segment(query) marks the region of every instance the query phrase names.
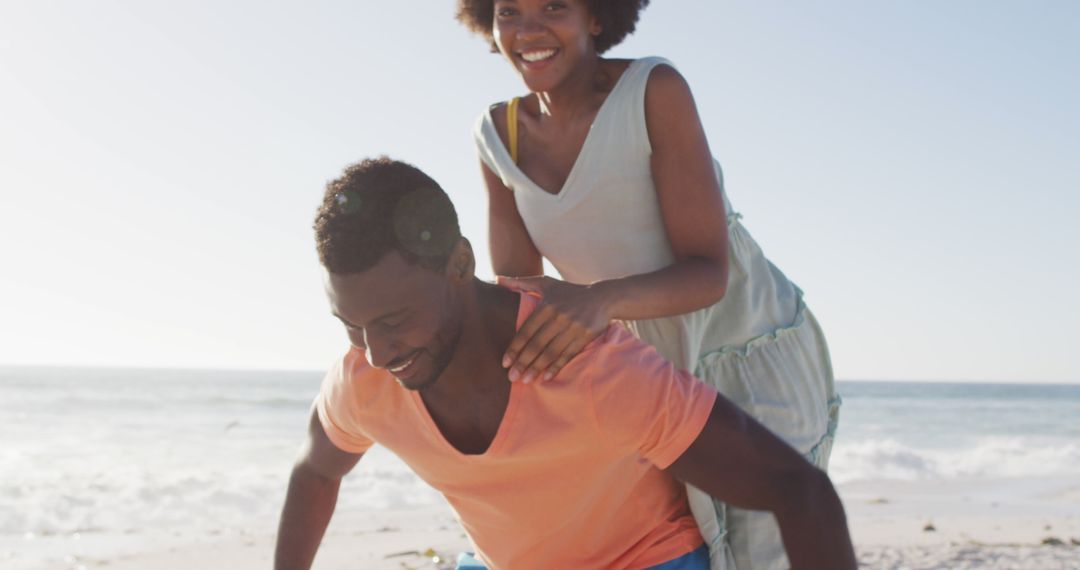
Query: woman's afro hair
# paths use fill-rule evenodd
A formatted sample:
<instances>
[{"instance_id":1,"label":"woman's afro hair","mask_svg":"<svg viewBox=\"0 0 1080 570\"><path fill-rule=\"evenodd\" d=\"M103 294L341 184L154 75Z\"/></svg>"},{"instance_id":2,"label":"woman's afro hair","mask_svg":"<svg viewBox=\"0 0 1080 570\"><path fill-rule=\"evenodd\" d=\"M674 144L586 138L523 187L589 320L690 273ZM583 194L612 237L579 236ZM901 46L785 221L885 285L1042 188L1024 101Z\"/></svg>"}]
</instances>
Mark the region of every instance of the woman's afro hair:
<instances>
[{"instance_id":1,"label":"woman's afro hair","mask_svg":"<svg viewBox=\"0 0 1080 570\"><path fill-rule=\"evenodd\" d=\"M601 26L601 33L595 37L595 50L600 55L621 42L634 31L640 12L649 4L649 0L584 0L589 12L597 18ZM493 42L492 32L494 20L494 0L458 0L456 16L467 28L492 42L492 51L498 51Z\"/></svg>"}]
</instances>

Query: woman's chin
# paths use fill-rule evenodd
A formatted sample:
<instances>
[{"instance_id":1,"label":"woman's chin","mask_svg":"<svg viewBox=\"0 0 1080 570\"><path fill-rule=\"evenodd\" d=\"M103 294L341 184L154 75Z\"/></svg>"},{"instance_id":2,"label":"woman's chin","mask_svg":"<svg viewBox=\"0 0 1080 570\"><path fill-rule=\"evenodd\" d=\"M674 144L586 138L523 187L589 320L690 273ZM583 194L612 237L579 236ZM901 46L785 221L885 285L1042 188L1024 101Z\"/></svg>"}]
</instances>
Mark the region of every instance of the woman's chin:
<instances>
[{"instance_id":1,"label":"woman's chin","mask_svg":"<svg viewBox=\"0 0 1080 570\"><path fill-rule=\"evenodd\" d=\"M558 85L558 78L552 77L551 73L538 73L534 71L518 69L518 73L526 87L529 91L534 93L551 91Z\"/></svg>"}]
</instances>

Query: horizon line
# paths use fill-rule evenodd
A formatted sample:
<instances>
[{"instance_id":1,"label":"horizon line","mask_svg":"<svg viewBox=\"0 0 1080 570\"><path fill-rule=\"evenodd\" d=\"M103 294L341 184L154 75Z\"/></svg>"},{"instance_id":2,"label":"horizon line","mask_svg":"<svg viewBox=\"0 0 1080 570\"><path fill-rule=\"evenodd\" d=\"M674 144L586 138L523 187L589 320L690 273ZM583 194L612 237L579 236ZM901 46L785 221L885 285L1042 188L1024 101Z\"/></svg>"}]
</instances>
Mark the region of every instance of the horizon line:
<instances>
[{"instance_id":1,"label":"horizon line","mask_svg":"<svg viewBox=\"0 0 1080 570\"><path fill-rule=\"evenodd\" d=\"M133 372L138 371L201 372L228 373L306 373L322 375L326 373L326 369L291 367L265 368L225 366L170 366L133 364L129 365L71 364L11 363L0 363L0 371L16 369L88 370ZM1055 380L1033 379L1027 380L1005 379L975 379L969 378L953 379L901 379L893 377L880 377L874 378L856 377L838 378L836 382L907 383L948 384L997 384L1020 385L1080 385L1080 379L1070 380Z\"/></svg>"}]
</instances>

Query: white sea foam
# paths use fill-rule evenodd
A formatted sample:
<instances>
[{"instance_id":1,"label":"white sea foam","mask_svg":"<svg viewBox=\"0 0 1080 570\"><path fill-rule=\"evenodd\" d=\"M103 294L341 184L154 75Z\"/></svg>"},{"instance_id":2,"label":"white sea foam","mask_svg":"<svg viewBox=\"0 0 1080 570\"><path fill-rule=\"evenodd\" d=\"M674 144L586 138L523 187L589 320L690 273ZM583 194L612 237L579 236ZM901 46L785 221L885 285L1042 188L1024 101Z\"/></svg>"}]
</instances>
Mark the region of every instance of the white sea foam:
<instances>
[{"instance_id":1,"label":"white sea foam","mask_svg":"<svg viewBox=\"0 0 1080 570\"><path fill-rule=\"evenodd\" d=\"M318 374L293 374L133 371L32 371L6 377L0 369L0 426L5 444L0 453L0 535L118 532L145 528L186 530L244 528L272 529L280 511L291 467L305 434L310 403L318 388ZM375 509L430 505L442 498L383 448L373 449L343 484L339 509Z\"/></svg>"},{"instance_id":2,"label":"white sea foam","mask_svg":"<svg viewBox=\"0 0 1080 570\"><path fill-rule=\"evenodd\" d=\"M237 460L230 466L219 460L216 467L203 468L197 453L188 454L189 467L118 464L105 457L98 461L62 462L49 468L43 463L34 469L18 469L9 462L5 466L6 475L0 484L0 534L57 534L149 528L195 529L212 528L250 528L253 523L271 529L282 505L292 455L287 453L271 461L237 451ZM429 505L441 500L439 494L419 480L404 464L384 450L375 448L343 483L339 509L379 509Z\"/></svg>"},{"instance_id":3,"label":"white sea foam","mask_svg":"<svg viewBox=\"0 0 1080 570\"><path fill-rule=\"evenodd\" d=\"M40 370L0 372L0 535L124 532L132 529L187 530L225 529L272 530L277 522L290 470L306 429L310 403L318 389L319 374L218 373L214 372ZM1080 439L1074 426L1080 402L1074 392L953 388L934 394L925 386L845 386L841 387L846 401L829 471L837 482L1059 476L1080 478ZM342 486L338 510L382 509L432 505L443 499L387 451L378 447L369 452Z\"/></svg>"},{"instance_id":4,"label":"white sea foam","mask_svg":"<svg viewBox=\"0 0 1080 570\"><path fill-rule=\"evenodd\" d=\"M839 483L873 480L922 480L964 478L1015 478L1053 476L1080 474L1080 443L1047 438L1017 437L989 437L976 440L972 445L963 447L916 447L891 439L846 442L841 439L834 448L829 473Z\"/></svg>"}]
</instances>

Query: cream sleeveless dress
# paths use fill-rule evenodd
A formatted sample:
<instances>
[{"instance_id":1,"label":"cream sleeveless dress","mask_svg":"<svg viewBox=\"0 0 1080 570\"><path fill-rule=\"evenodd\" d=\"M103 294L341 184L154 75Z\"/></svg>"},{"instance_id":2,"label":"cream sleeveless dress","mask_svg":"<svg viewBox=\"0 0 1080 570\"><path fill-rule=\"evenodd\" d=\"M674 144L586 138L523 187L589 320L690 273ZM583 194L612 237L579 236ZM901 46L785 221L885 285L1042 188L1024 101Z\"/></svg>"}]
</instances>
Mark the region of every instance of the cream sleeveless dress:
<instances>
[{"instance_id":1,"label":"cream sleeveless dress","mask_svg":"<svg viewBox=\"0 0 1080 570\"><path fill-rule=\"evenodd\" d=\"M839 407L827 348L820 327L802 301L802 292L766 259L724 194L730 244L729 281L724 299L711 306L688 314L624 323L636 336L656 347L669 360L713 386L824 470L827 465ZM517 167L497 133L490 109L481 115L473 132L482 161L513 191L517 208L535 245L567 281L582 284L655 271L676 262L665 232L650 166L651 148L646 125L644 102L646 86L651 70L667 60L653 57L636 60L623 73L598 112L566 182L556 195L537 186ZM767 512L746 511L715 502L707 495L689 486L690 505L711 552L712 569L767 569L788 567L775 518ZM717 178L723 188L721 168L715 164Z\"/></svg>"}]
</instances>

